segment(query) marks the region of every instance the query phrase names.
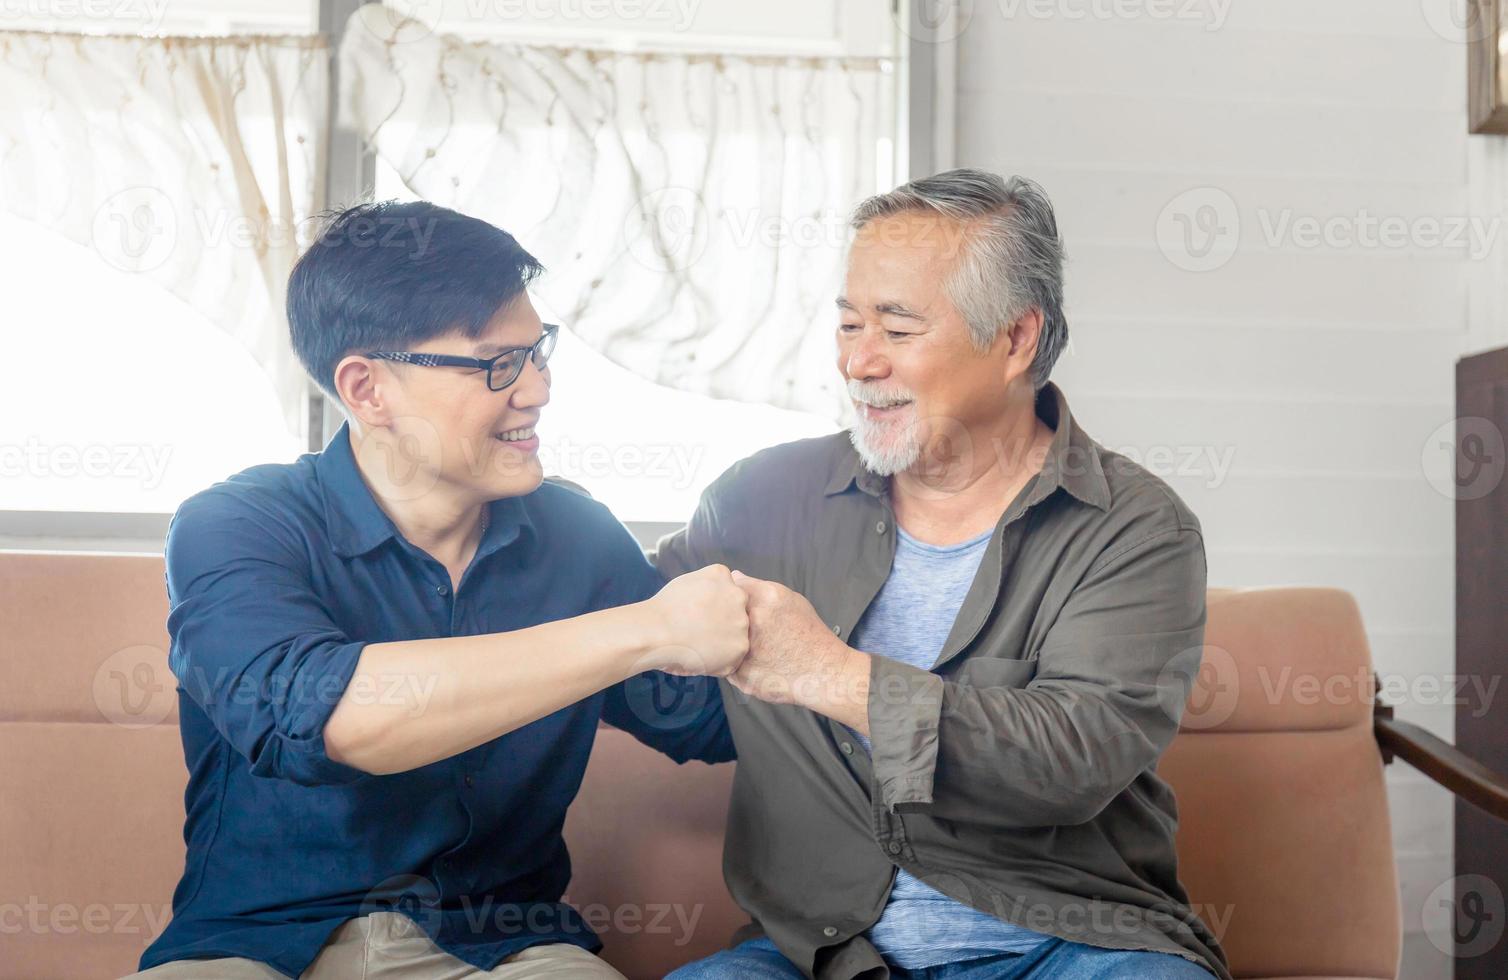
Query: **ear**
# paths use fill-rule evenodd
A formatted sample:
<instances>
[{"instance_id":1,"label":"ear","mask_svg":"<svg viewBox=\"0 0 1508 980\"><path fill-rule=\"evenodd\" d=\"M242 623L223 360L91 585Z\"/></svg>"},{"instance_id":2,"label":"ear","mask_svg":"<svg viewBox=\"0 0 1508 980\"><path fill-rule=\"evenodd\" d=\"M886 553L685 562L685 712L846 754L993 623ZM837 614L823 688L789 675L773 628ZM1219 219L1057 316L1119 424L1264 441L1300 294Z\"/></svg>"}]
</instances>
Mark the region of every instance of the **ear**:
<instances>
[{"instance_id":1,"label":"ear","mask_svg":"<svg viewBox=\"0 0 1508 980\"><path fill-rule=\"evenodd\" d=\"M392 396L396 380L391 371L371 359L357 355L348 355L337 364L333 376L334 387L346 409L361 425L369 429L387 427L395 413Z\"/></svg>"},{"instance_id":2,"label":"ear","mask_svg":"<svg viewBox=\"0 0 1508 980\"><path fill-rule=\"evenodd\" d=\"M1028 310L997 337L997 343L1006 343L1006 378L1007 384L1016 377L1027 373L1036 355L1044 320L1041 310L1034 307Z\"/></svg>"}]
</instances>

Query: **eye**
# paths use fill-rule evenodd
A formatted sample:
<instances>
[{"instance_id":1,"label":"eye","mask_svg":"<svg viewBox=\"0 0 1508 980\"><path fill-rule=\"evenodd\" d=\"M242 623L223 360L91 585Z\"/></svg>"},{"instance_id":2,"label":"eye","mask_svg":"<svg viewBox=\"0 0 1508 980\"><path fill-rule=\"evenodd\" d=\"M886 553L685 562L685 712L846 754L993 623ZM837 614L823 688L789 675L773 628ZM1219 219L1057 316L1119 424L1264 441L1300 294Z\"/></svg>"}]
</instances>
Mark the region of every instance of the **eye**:
<instances>
[{"instance_id":1,"label":"eye","mask_svg":"<svg viewBox=\"0 0 1508 980\"><path fill-rule=\"evenodd\" d=\"M846 322L841 322L838 329L842 332L855 332L863 328L858 324Z\"/></svg>"},{"instance_id":2,"label":"eye","mask_svg":"<svg viewBox=\"0 0 1508 980\"><path fill-rule=\"evenodd\" d=\"M907 332L890 330L886 331L888 337L893 340L903 338L911 335Z\"/></svg>"}]
</instances>

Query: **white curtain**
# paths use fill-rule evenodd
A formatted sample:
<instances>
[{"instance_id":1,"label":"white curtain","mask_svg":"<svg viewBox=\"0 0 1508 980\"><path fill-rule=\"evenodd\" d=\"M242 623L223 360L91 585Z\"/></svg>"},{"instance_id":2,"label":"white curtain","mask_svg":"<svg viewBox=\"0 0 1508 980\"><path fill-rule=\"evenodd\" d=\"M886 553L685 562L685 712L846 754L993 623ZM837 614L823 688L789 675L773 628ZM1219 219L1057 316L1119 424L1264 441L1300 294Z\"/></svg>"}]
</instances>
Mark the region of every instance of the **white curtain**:
<instances>
[{"instance_id":1,"label":"white curtain","mask_svg":"<svg viewBox=\"0 0 1508 980\"><path fill-rule=\"evenodd\" d=\"M283 305L287 278L322 192L330 52L319 37L155 38L0 32L0 206L93 248L100 258L122 271L151 277L236 338L253 355L275 385L291 432L303 432L307 383L289 346Z\"/></svg>"},{"instance_id":2,"label":"white curtain","mask_svg":"<svg viewBox=\"0 0 1508 980\"><path fill-rule=\"evenodd\" d=\"M835 307L850 208L887 181L894 126L892 65L878 59L616 52L479 42L408 30L378 6L355 12L341 48L341 112L418 196L486 219L513 234L549 268L537 293L586 343L640 376L684 390L842 417L844 403L832 367Z\"/></svg>"}]
</instances>

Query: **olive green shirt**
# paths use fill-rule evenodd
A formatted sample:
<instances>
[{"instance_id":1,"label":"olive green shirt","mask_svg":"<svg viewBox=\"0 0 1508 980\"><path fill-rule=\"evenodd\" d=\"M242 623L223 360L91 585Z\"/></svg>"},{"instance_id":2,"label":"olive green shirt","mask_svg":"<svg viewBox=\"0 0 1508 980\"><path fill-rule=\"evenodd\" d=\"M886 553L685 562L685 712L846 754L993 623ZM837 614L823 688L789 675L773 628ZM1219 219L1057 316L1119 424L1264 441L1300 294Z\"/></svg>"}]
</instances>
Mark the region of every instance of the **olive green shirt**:
<instances>
[{"instance_id":1,"label":"olive green shirt","mask_svg":"<svg viewBox=\"0 0 1508 980\"><path fill-rule=\"evenodd\" d=\"M1056 384L1039 390L1036 412L1055 433L1042 468L1004 509L982 563L932 671L873 656L868 704L873 756L858 748L848 728L805 708L759 702L721 683L738 754L723 865L731 895L754 921L739 939L763 932L806 974L820 980L889 976L884 962L862 934L880 918L898 866L953 899L1023 927L1089 945L1180 954L1231 980L1219 942L1192 909L1176 873L1176 799L1154 768L1175 733L1200 658L1205 620L1206 563L1199 521L1164 482L1129 460L1096 444L1076 425ZM717 562L798 591L845 641L890 574L897 534L886 481L864 468L846 433L772 447L734 465L707 490L688 526L660 541L655 561L668 577Z\"/></svg>"}]
</instances>

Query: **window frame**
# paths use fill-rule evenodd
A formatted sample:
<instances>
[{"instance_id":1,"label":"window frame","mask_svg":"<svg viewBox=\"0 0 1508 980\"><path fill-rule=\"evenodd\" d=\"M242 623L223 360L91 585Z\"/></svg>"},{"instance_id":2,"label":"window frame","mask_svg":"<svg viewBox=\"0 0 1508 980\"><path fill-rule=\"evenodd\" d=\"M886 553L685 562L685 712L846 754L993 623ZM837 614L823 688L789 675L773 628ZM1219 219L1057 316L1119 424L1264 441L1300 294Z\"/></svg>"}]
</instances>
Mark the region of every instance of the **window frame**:
<instances>
[{"instance_id":1,"label":"window frame","mask_svg":"<svg viewBox=\"0 0 1508 980\"><path fill-rule=\"evenodd\" d=\"M897 180L905 180L910 174L936 172L953 166L955 139L956 44L950 40L938 43L901 34L898 80L900 89L896 169ZM0 550L161 553L172 514L156 512L125 512L0 510ZM338 100L341 87L339 59L332 59L327 166L323 199L327 206L367 199L375 190L376 158L353 127L339 125ZM312 380L307 383L306 451L319 452L345 421L342 412ZM317 0L317 30L331 39L332 49L338 50L345 24L358 7L381 0ZM685 525L675 522L625 521L643 547L651 546L659 537ZM892 13L899 23L907 23L918 5L928 0L892 0ZM944 27L942 37L953 34ZM957 17L955 8L947 16Z\"/></svg>"}]
</instances>

